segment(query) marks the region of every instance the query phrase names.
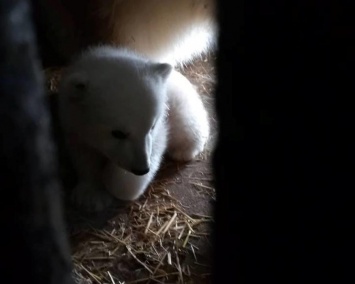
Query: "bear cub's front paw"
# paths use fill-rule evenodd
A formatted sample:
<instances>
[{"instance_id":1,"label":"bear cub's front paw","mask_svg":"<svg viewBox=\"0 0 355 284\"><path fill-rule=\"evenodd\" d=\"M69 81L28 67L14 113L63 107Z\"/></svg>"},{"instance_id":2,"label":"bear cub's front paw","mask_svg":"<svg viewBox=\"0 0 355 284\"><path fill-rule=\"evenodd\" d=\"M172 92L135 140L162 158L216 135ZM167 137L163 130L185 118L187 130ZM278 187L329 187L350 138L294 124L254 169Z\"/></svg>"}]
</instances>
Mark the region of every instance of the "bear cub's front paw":
<instances>
[{"instance_id":1,"label":"bear cub's front paw","mask_svg":"<svg viewBox=\"0 0 355 284\"><path fill-rule=\"evenodd\" d=\"M97 212L106 209L112 205L114 201L114 197L109 194L104 188L100 188L97 184L88 182L80 182L74 189L71 196L71 201L80 208L88 212Z\"/></svg>"}]
</instances>

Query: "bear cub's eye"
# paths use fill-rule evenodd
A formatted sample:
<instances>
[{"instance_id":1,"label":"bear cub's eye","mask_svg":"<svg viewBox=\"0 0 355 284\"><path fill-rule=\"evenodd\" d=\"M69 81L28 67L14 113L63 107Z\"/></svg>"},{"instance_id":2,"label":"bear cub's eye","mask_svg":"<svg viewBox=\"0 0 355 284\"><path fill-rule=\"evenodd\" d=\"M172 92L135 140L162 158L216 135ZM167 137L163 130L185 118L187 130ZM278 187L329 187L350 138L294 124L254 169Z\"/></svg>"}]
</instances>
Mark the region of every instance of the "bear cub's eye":
<instances>
[{"instance_id":1,"label":"bear cub's eye","mask_svg":"<svg viewBox=\"0 0 355 284\"><path fill-rule=\"evenodd\" d=\"M113 130L111 133L112 136L117 139L122 139L120 140L128 138L128 133L125 133L119 130Z\"/></svg>"}]
</instances>

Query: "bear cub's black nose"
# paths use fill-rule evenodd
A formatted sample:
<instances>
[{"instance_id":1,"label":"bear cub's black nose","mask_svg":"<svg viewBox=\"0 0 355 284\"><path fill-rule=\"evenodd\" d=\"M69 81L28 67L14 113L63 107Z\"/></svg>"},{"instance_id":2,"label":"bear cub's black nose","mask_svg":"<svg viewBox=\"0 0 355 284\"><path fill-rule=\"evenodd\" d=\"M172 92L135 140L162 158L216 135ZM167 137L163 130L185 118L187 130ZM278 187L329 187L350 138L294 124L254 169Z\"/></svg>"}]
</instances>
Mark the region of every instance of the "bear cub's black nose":
<instances>
[{"instance_id":1,"label":"bear cub's black nose","mask_svg":"<svg viewBox=\"0 0 355 284\"><path fill-rule=\"evenodd\" d=\"M132 169L131 172L136 175L141 176L146 174L151 170L148 168L146 169L141 170L143 169Z\"/></svg>"}]
</instances>

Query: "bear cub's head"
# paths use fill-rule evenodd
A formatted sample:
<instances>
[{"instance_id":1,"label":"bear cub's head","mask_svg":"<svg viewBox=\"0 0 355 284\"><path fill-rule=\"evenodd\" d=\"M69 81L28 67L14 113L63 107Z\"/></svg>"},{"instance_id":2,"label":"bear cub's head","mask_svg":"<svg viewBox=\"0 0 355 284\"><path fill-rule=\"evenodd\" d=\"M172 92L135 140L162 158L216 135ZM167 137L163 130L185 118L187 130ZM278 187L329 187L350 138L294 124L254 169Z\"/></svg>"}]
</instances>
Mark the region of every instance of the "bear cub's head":
<instances>
[{"instance_id":1,"label":"bear cub's head","mask_svg":"<svg viewBox=\"0 0 355 284\"><path fill-rule=\"evenodd\" d=\"M62 79L59 89L60 112L64 129L73 134L82 143L97 150L120 167L137 175L143 175L149 172L152 143L155 135L159 135L159 129L164 122L167 106L166 82L172 70L172 66L168 64L151 62L127 51L108 47L100 47L92 49L85 53L69 67Z\"/></svg>"}]
</instances>

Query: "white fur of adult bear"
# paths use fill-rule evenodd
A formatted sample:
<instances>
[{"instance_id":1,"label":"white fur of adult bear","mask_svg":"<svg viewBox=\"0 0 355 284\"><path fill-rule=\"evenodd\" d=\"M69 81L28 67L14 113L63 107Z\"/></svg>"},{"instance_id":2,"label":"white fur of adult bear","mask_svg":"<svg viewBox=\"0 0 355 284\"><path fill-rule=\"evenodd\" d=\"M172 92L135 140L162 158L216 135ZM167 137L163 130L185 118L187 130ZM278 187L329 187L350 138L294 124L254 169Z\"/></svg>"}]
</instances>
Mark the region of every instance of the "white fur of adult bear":
<instances>
[{"instance_id":1,"label":"white fur of adult bear","mask_svg":"<svg viewBox=\"0 0 355 284\"><path fill-rule=\"evenodd\" d=\"M146 56L150 59L159 62L165 62L175 66L189 62L204 53L215 48L217 39L218 29L216 14L216 5L215 0L106 0L97 2L97 10L95 14L100 15L96 18L101 25L99 29L100 36L107 42L128 48Z\"/></svg>"},{"instance_id":2,"label":"white fur of adult bear","mask_svg":"<svg viewBox=\"0 0 355 284\"><path fill-rule=\"evenodd\" d=\"M171 65L164 63L155 63L125 49L120 49L107 46L101 46L88 49L66 70L59 87L59 110L61 122L68 144L71 156L79 178L78 184L75 188L73 194L75 201L88 210L102 210L112 202L112 196L122 200L135 200L146 190L159 168L164 152L177 160L190 161L203 150L209 135L209 124L206 110L196 90L186 78L173 69Z\"/></svg>"}]
</instances>

